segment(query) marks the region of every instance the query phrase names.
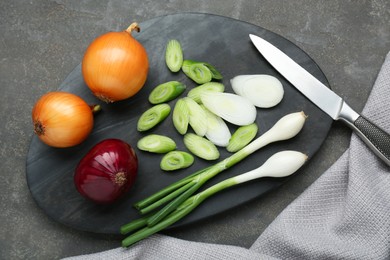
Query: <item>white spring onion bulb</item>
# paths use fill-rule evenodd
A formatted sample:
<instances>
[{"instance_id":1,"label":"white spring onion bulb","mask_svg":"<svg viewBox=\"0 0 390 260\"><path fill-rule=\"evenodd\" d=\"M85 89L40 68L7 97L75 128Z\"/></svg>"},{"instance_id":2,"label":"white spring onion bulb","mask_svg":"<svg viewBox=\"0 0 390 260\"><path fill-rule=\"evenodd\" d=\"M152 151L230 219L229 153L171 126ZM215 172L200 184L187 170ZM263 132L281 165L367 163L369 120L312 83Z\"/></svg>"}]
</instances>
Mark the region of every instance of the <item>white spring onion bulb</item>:
<instances>
[{"instance_id":1,"label":"white spring onion bulb","mask_svg":"<svg viewBox=\"0 0 390 260\"><path fill-rule=\"evenodd\" d=\"M294 151L281 151L271 156L263 165L258 168L240 175L236 176L232 178L237 183L243 183L252 180L264 177L285 177L290 175L297 171L300 167L304 164L308 157L307 155L300 152Z\"/></svg>"},{"instance_id":2,"label":"white spring onion bulb","mask_svg":"<svg viewBox=\"0 0 390 260\"><path fill-rule=\"evenodd\" d=\"M298 134L301 130L304 124L307 117L302 110L301 112L297 112L288 114L283 117L276 122L273 127L256 139L251 143L244 148L248 153L252 153L257 150L264 146L268 145L270 143L278 141L286 140L291 138Z\"/></svg>"},{"instance_id":3,"label":"white spring onion bulb","mask_svg":"<svg viewBox=\"0 0 390 260\"><path fill-rule=\"evenodd\" d=\"M277 78L270 75L258 74L260 75L240 75L232 78L230 82L235 93L250 100L256 107L265 108L269 108L275 106L280 103L284 95L284 90L282 84Z\"/></svg>"},{"instance_id":4,"label":"white spring onion bulb","mask_svg":"<svg viewBox=\"0 0 390 260\"><path fill-rule=\"evenodd\" d=\"M256 107L247 99L238 95L230 93L223 93L206 91L200 95L202 102L206 108L223 119L235 125L241 126L250 124L254 122L257 114Z\"/></svg>"}]
</instances>

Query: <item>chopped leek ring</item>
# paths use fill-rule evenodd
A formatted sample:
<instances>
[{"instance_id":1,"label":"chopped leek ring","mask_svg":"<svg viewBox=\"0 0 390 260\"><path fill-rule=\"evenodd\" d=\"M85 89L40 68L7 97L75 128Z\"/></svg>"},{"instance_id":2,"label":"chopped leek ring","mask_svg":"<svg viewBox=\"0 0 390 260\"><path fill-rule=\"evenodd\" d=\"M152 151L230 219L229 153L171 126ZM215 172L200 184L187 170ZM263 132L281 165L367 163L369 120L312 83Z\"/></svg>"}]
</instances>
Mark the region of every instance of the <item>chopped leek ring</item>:
<instances>
[{"instance_id":1,"label":"chopped leek ring","mask_svg":"<svg viewBox=\"0 0 390 260\"><path fill-rule=\"evenodd\" d=\"M144 137L140 139L137 143L137 145L138 149L154 153L166 153L172 151L177 148L176 147L176 143L170 138L166 136L154 134L152 134Z\"/></svg>"},{"instance_id":2,"label":"chopped leek ring","mask_svg":"<svg viewBox=\"0 0 390 260\"><path fill-rule=\"evenodd\" d=\"M166 154L162 159L160 165L161 169L165 171L172 171L180 169L186 168L192 165L194 161L194 157L190 154L186 152L182 151L171 151Z\"/></svg>"},{"instance_id":3,"label":"chopped leek ring","mask_svg":"<svg viewBox=\"0 0 390 260\"><path fill-rule=\"evenodd\" d=\"M210 141L205 138L204 138L192 133L189 133L184 136L184 143L188 150L195 155L203 159L208 160L215 160L219 158L220 154L218 150L214 144Z\"/></svg>"},{"instance_id":4,"label":"chopped leek ring","mask_svg":"<svg viewBox=\"0 0 390 260\"><path fill-rule=\"evenodd\" d=\"M176 129L179 133L183 135L187 132L188 128L189 120L190 114L189 116L189 111L188 107L186 103L183 99L179 99L176 103L173 112L172 116L173 124Z\"/></svg>"},{"instance_id":5,"label":"chopped leek ring","mask_svg":"<svg viewBox=\"0 0 390 260\"><path fill-rule=\"evenodd\" d=\"M171 110L170 106L167 104L160 104L152 107L144 112L140 117L137 124L137 130L141 132L146 131L152 128L164 120L169 114Z\"/></svg>"},{"instance_id":6,"label":"chopped leek ring","mask_svg":"<svg viewBox=\"0 0 390 260\"><path fill-rule=\"evenodd\" d=\"M200 84L206 83L211 81L213 77L212 73L208 67L203 63L190 60L184 60L183 62L182 69L185 74L191 79L197 83Z\"/></svg>"},{"instance_id":7,"label":"chopped leek ring","mask_svg":"<svg viewBox=\"0 0 390 260\"><path fill-rule=\"evenodd\" d=\"M149 102L153 104L159 104L170 101L174 99L184 92L186 88L186 86L180 82L176 81L170 81L159 85L153 89L149 96Z\"/></svg>"},{"instance_id":8,"label":"chopped leek ring","mask_svg":"<svg viewBox=\"0 0 390 260\"><path fill-rule=\"evenodd\" d=\"M204 110L200 105L190 98L186 97L182 99L186 102L186 103L189 110L189 123L192 128L196 134L200 136L204 136L206 134L207 130L207 119L206 114Z\"/></svg>"},{"instance_id":9,"label":"chopped leek ring","mask_svg":"<svg viewBox=\"0 0 390 260\"><path fill-rule=\"evenodd\" d=\"M218 80L220 80L224 77L220 74L220 72L216 70L214 66L208 63L204 62L203 64L209 69L212 74L212 78Z\"/></svg>"},{"instance_id":10,"label":"chopped leek ring","mask_svg":"<svg viewBox=\"0 0 390 260\"><path fill-rule=\"evenodd\" d=\"M166 48L165 58L166 64L170 71L174 72L178 72L182 66L183 60L183 54L180 42L174 39L168 42Z\"/></svg>"}]
</instances>

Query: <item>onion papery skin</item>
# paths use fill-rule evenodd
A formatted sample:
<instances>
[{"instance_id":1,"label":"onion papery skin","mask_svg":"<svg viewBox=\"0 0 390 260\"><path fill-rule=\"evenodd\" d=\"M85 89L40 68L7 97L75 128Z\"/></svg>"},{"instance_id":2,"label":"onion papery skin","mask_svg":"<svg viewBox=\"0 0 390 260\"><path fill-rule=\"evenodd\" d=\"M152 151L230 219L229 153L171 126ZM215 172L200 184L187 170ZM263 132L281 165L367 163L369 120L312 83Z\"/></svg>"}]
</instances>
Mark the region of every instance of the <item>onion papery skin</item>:
<instances>
[{"instance_id":1,"label":"onion papery skin","mask_svg":"<svg viewBox=\"0 0 390 260\"><path fill-rule=\"evenodd\" d=\"M85 82L95 96L104 101L109 103L126 99L136 94L142 88L146 81L149 67L147 52L140 42L133 38L131 31L139 28L137 24L132 25L126 31L118 32L109 32L98 37L89 45L84 55L82 62L82 74Z\"/></svg>"},{"instance_id":2,"label":"onion papery skin","mask_svg":"<svg viewBox=\"0 0 390 260\"><path fill-rule=\"evenodd\" d=\"M138 168L138 160L134 149L127 143L118 139L106 139L95 145L80 161L76 168L74 176L74 183L79 193L83 196L99 204L108 204L117 200L125 194L133 185L136 179Z\"/></svg>"},{"instance_id":3,"label":"onion papery skin","mask_svg":"<svg viewBox=\"0 0 390 260\"><path fill-rule=\"evenodd\" d=\"M41 97L34 106L32 112L32 118L35 132L42 142L52 147L63 148L77 145L84 141L92 131L94 122L92 109L83 99L71 93L63 92L49 92Z\"/></svg>"}]
</instances>

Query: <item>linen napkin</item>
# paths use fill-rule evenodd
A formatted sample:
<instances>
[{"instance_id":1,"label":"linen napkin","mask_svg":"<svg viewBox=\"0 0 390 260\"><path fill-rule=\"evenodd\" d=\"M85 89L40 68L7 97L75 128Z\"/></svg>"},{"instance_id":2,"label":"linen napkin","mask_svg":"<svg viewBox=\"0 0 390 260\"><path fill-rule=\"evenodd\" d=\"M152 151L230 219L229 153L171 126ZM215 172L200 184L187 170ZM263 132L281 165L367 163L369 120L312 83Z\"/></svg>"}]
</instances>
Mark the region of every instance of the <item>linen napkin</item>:
<instances>
[{"instance_id":1,"label":"linen napkin","mask_svg":"<svg viewBox=\"0 0 390 260\"><path fill-rule=\"evenodd\" d=\"M99 253L68 258L67 260L113 259L117 260L124 259L390 259L390 168L374 155L356 135L352 134L350 146L334 165L329 169L281 213L259 237L249 249L235 246L212 244L187 241L163 235L157 234L134 245L127 249L119 248ZM390 51L380 71L362 114L390 133Z\"/></svg>"}]
</instances>

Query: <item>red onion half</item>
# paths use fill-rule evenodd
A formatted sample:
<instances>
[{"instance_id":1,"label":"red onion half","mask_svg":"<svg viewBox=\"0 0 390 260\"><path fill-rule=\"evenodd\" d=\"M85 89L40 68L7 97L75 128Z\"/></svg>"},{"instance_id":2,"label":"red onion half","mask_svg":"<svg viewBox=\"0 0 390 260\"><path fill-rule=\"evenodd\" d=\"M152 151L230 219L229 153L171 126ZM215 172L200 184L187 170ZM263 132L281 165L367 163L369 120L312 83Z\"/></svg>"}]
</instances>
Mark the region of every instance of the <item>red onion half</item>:
<instances>
[{"instance_id":1,"label":"red onion half","mask_svg":"<svg viewBox=\"0 0 390 260\"><path fill-rule=\"evenodd\" d=\"M131 188L135 181L138 168L138 160L134 150L130 145L123 141L118 139L106 139L95 145L80 161L75 171L74 180L75 185L79 193L85 197L90 199L95 202L100 203L109 203L113 202L119 198Z\"/></svg>"}]
</instances>

